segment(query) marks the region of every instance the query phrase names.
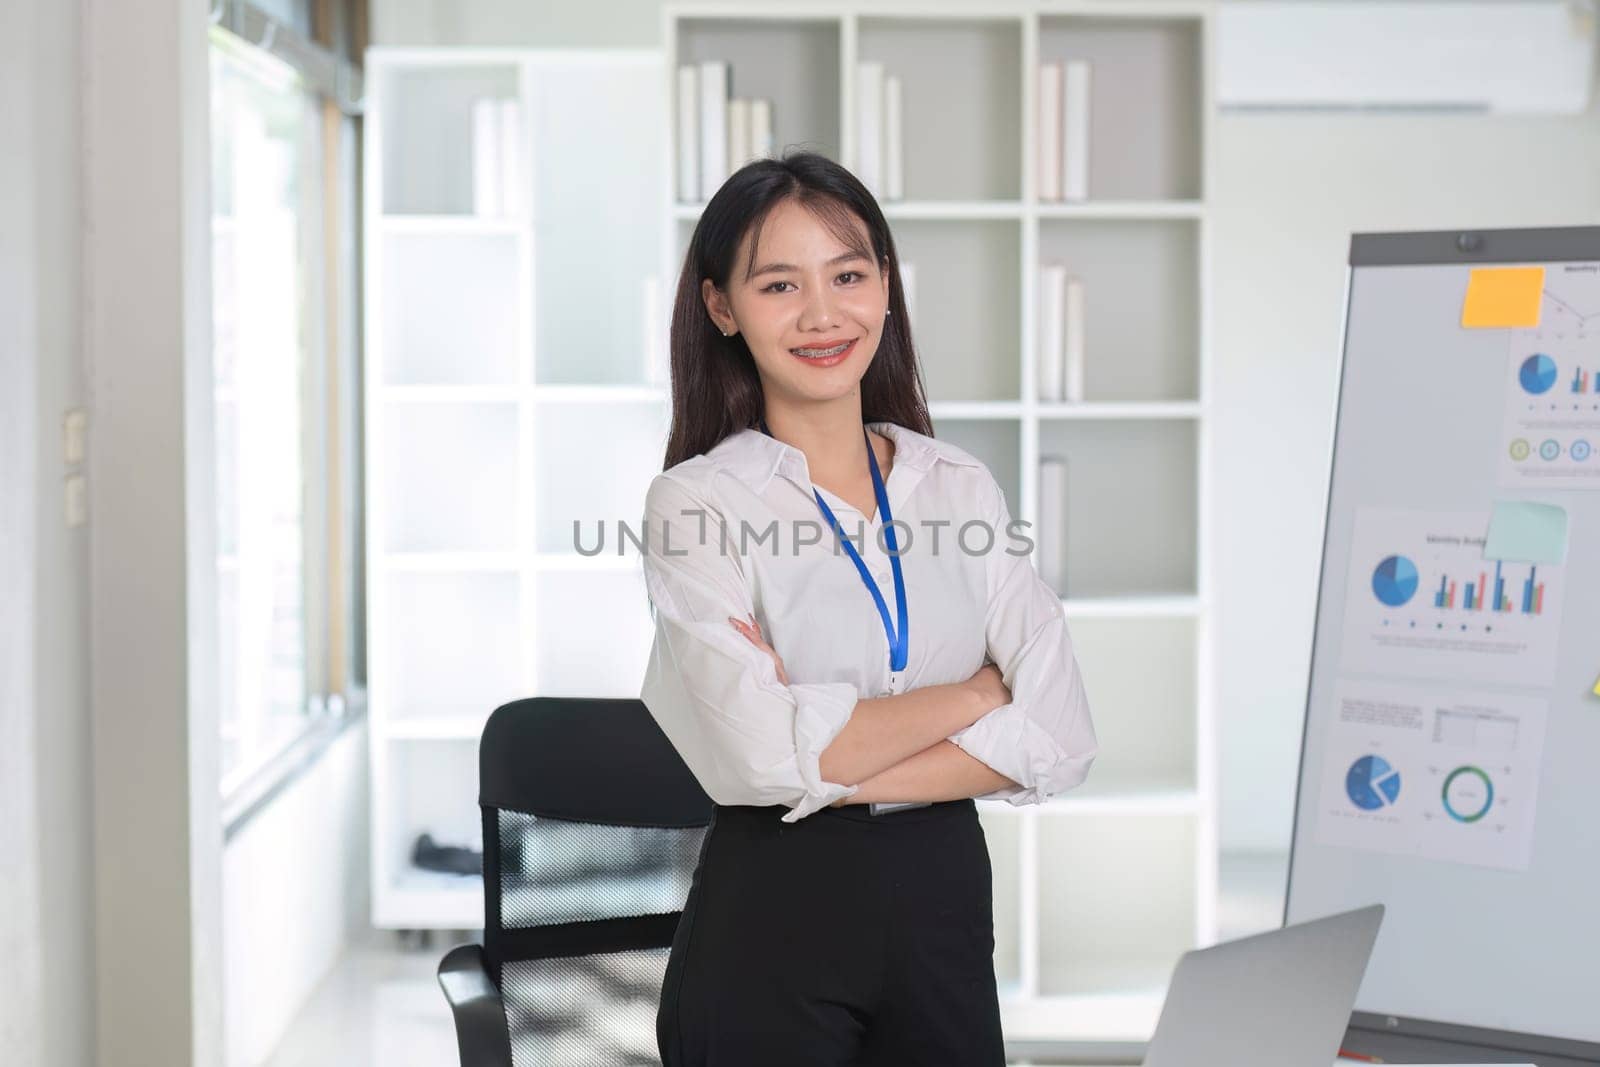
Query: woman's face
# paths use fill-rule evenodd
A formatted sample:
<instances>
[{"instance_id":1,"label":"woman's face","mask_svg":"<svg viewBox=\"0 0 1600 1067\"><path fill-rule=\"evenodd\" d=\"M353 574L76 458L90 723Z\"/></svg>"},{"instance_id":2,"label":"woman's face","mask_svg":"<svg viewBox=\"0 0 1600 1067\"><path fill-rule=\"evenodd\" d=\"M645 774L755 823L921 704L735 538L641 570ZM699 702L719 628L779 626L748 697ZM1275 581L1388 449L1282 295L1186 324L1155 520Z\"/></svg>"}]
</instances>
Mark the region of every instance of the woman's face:
<instances>
[{"instance_id":1,"label":"woman's face","mask_svg":"<svg viewBox=\"0 0 1600 1067\"><path fill-rule=\"evenodd\" d=\"M710 278L702 282L702 292L708 311L720 330L742 332L769 397L775 393L797 400L829 400L855 392L878 347L889 302L885 275L869 256L858 255L838 240L823 222L793 200L783 200L770 212L763 226L751 276L744 277L750 260L749 233L743 240L725 293L716 289ZM871 248L865 226L853 218L863 247ZM845 343L842 353L817 356L817 350L835 349Z\"/></svg>"}]
</instances>

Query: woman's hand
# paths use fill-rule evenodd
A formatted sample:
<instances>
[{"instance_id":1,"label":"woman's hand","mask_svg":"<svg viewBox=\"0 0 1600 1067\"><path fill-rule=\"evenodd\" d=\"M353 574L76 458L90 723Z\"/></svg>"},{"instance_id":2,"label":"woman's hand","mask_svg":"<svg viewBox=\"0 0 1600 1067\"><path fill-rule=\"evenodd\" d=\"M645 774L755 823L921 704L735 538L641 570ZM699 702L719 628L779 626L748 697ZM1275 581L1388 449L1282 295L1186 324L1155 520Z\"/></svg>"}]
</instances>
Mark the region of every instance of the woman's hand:
<instances>
[{"instance_id":1,"label":"woman's hand","mask_svg":"<svg viewBox=\"0 0 1600 1067\"><path fill-rule=\"evenodd\" d=\"M977 694L984 709L984 714L1011 702L1012 694L1004 682L1000 669L994 663L985 663L964 685L970 690Z\"/></svg>"},{"instance_id":2,"label":"woman's hand","mask_svg":"<svg viewBox=\"0 0 1600 1067\"><path fill-rule=\"evenodd\" d=\"M779 680L785 685L790 684L781 658L771 646L765 641L761 629L752 614L748 623L730 616L728 621L749 640L773 659Z\"/></svg>"}]
</instances>

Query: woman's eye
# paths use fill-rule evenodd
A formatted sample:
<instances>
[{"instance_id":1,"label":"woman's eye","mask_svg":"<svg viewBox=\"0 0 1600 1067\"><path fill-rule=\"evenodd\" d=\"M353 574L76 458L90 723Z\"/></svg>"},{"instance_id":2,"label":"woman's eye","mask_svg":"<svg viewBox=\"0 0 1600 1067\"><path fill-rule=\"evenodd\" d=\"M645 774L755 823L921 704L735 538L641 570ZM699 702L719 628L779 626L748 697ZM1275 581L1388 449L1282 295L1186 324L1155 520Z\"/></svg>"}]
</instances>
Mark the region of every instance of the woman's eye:
<instances>
[{"instance_id":1,"label":"woman's eye","mask_svg":"<svg viewBox=\"0 0 1600 1067\"><path fill-rule=\"evenodd\" d=\"M792 284L785 281L779 281L771 284L763 288L762 292L778 292L777 287ZM864 276L862 272L848 271L839 275L839 279L849 278L858 279Z\"/></svg>"}]
</instances>

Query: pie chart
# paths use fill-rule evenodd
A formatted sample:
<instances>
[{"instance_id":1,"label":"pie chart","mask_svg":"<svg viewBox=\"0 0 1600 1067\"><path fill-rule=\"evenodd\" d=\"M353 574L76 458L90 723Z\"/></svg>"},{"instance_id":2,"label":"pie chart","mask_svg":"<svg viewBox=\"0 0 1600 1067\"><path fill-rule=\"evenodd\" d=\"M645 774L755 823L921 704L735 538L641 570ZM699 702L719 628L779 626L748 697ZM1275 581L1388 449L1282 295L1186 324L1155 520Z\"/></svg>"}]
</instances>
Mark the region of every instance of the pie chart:
<instances>
[{"instance_id":1,"label":"pie chart","mask_svg":"<svg viewBox=\"0 0 1600 1067\"><path fill-rule=\"evenodd\" d=\"M1535 395L1543 394L1554 386L1557 376L1557 367L1555 361L1546 354L1536 353L1525 360L1521 366L1519 374L1519 382L1527 393Z\"/></svg>"},{"instance_id":2,"label":"pie chart","mask_svg":"<svg viewBox=\"0 0 1600 1067\"><path fill-rule=\"evenodd\" d=\"M1391 607L1399 607L1408 602L1417 590L1419 578L1418 571L1414 563L1405 556L1391 555L1383 560L1374 571L1372 582L1373 592L1380 602Z\"/></svg>"},{"instance_id":3,"label":"pie chart","mask_svg":"<svg viewBox=\"0 0 1600 1067\"><path fill-rule=\"evenodd\" d=\"M1346 791L1351 801L1359 808L1366 811L1374 811L1393 804L1397 801L1401 786L1401 776L1381 756L1368 755L1360 758L1348 770L1346 780Z\"/></svg>"},{"instance_id":4,"label":"pie chart","mask_svg":"<svg viewBox=\"0 0 1600 1067\"><path fill-rule=\"evenodd\" d=\"M1455 769L1446 778L1443 787L1443 803L1448 814L1457 821L1464 823L1473 823L1483 818L1492 807L1494 798L1493 784L1486 772L1476 766L1463 766Z\"/></svg>"}]
</instances>

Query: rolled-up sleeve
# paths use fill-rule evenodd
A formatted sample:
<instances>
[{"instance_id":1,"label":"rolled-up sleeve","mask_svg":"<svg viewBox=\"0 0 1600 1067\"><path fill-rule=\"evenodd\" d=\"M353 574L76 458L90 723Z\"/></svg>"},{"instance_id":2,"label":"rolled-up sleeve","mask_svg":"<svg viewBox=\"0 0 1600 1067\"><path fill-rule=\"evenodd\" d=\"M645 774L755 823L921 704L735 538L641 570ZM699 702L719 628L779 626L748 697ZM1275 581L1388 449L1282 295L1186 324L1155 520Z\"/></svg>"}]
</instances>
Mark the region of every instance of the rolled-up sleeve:
<instances>
[{"instance_id":1,"label":"rolled-up sleeve","mask_svg":"<svg viewBox=\"0 0 1600 1067\"><path fill-rule=\"evenodd\" d=\"M773 659L734 628L728 618L749 619L754 604L732 533L723 537L723 517L694 489L666 473L655 477L646 493L643 569L654 618L654 639L639 697L709 797L719 804L790 806L782 821L791 823L859 790L859 786L824 781L818 764L822 753L848 722L860 694L849 682L781 683Z\"/></svg>"},{"instance_id":2,"label":"rolled-up sleeve","mask_svg":"<svg viewBox=\"0 0 1600 1067\"><path fill-rule=\"evenodd\" d=\"M1011 519L1001 488L985 473L983 515L995 531L994 545L985 557L988 592L985 625L988 655L999 669L1013 699L949 738L966 752L1018 783L984 795L979 799L1003 799L1016 806L1041 803L1082 783L1099 749L1080 672L1059 596L1036 572L1027 555L1014 554L1015 544L1007 533Z\"/></svg>"}]
</instances>

